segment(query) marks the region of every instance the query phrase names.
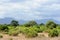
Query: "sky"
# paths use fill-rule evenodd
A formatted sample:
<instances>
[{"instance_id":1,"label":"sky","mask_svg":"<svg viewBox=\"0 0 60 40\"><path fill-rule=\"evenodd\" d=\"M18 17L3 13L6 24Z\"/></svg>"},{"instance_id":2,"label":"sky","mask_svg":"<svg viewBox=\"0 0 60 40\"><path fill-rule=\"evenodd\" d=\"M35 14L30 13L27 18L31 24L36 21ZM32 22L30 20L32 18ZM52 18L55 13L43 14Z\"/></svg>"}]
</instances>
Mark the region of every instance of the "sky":
<instances>
[{"instance_id":1,"label":"sky","mask_svg":"<svg viewBox=\"0 0 60 40\"><path fill-rule=\"evenodd\" d=\"M48 19L53 19L59 21L60 21L60 0L0 0L0 18L2 18L9 17L14 18L18 20L35 20Z\"/></svg>"}]
</instances>

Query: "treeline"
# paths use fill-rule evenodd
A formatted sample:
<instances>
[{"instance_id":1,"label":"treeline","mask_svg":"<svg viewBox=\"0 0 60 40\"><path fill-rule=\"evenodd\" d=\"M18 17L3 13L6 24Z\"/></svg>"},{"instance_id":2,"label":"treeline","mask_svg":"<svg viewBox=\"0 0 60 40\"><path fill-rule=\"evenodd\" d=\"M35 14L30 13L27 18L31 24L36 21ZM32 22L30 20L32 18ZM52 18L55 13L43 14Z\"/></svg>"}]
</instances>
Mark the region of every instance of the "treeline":
<instances>
[{"instance_id":1,"label":"treeline","mask_svg":"<svg viewBox=\"0 0 60 40\"><path fill-rule=\"evenodd\" d=\"M24 24L20 25L18 21L14 20L12 20L10 24L0 24L0 31L1 33L5 33L13 36L16 36L21 33L25 35L27 37L34 37L38 36L38 33L43 33L44 32L48 33L49 37L53 37L58 36L60 35L60 25L55 23L55 22L48 20L50 21L48 21L44 24L45 23L38 24L34 21L30 21Z\"/></svg>"}]
</instances>

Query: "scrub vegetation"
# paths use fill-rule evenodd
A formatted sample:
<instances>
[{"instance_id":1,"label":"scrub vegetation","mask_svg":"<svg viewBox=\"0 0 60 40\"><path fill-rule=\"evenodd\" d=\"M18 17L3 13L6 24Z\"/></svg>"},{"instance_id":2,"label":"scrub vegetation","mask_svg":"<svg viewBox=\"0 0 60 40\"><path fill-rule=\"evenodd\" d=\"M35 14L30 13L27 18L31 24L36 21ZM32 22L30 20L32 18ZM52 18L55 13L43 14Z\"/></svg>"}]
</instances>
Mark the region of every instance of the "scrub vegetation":
<instances>
[{"instance_id":1,"label":"scrub vegetation","mask_svg":"<svg viewBox=\"0 0 60 40\"><path fill-rule=\"evenodd\" d=\"M60 25L55 23L55 22L48 20L50 21L48 21L44 24L45 23L38 24L34 21L30 21L26 23L21 25L20 23L19 25L19 22L15 20L12 20L10 24L0 24L0 33L9 34L7 35L14 36L18 36L21 32L24 36L25 34L25 37L30 38L39 36L38 35L38 33L48 33L48 36L51 37L58 37L60 34ZM0 35L0 39L1 38L4 36ZM11 38L11 40L12 40L12 39Z\"/></svg>"}]
</instances>

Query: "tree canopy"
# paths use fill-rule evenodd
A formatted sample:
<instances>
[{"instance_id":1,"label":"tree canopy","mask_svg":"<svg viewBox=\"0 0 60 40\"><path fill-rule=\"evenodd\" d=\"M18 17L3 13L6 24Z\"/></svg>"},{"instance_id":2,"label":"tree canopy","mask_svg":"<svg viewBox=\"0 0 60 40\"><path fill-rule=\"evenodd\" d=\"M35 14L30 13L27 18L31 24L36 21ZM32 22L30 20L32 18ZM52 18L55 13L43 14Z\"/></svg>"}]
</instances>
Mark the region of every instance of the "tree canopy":
<instances>
[{"instance_id":1,"label":"tree canopy","mask_svg":"<svg viewBox=\"0 0 60 40\"><path fill-rule=\"evenodd\" d=\"M52 21L49 20L48 22L47 20L46 27L52 28L56 28L56 23Z\"/></svg>"},{"instance_id":2,"label":"tree canopy","mask_svg":"<svg viewBox=\"0 0 60 40\"><path fill-rule=\"evenodd\" d=\"M14 20L12 20L10 24L12 26L18 26L19 25L18 21Z\"/></svg>"},{"instance_id":3,"label":"tree canopy","mask_svg":"<svg viewBox=\"0 0 60 40\"><path fill-rule=\"evenodd\" d=\"M24 25L28 27L35 25L36 25L38 24L34 21L30 21L25 24Z\"/></svg>"}]
</instances>

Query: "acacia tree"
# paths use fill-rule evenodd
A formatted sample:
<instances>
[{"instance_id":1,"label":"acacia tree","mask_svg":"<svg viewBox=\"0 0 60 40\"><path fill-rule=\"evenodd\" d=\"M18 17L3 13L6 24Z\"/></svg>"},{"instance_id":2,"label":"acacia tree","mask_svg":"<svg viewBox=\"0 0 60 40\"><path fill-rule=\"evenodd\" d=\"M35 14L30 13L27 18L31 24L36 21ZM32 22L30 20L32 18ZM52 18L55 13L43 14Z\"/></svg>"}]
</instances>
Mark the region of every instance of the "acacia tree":
<instances>
[{"instance_id":1,"label":"acacia tree","mask_svg":"<svg viewBox=\"0 0 60 40\"><path fill-rule=\"evenodd\" d=\"M52 21L48 20L50 21L47 21L46 26L47 27L53 29L51 28L56 28L56 23Z\"/></svg>"},{"instance_id":2,"label":"acacia tree","mask_svg":"<svg viewBox=\"0 0 60 40\"><path fill-rule=\"evenodd\" d=\"M10 24L12 26L18 26L19 25L18 21L14 20L12 20Z\"/></svg>"}]
</instances>

